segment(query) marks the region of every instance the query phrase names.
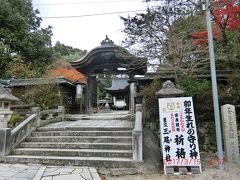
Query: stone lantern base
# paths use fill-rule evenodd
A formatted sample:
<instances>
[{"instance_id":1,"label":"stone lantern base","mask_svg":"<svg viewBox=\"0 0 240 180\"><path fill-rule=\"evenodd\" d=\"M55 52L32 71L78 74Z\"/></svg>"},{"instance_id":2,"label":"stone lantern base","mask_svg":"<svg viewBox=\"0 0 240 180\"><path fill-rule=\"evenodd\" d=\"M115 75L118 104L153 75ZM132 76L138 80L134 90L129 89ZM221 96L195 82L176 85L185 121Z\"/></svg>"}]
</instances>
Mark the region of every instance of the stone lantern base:
<instances>
[{"instance_id":1,"label":"stone lantern base","mask_svg":"<svg viewBox=\"0 0 240 180\"><path fill-rule=\"evenodd\" d=\"M12 111L7 110L3 111L5 110L1 111L0 112L0 128L7 128L8 121L10 120L13 113Z\"/></svg>"}]
</instances>

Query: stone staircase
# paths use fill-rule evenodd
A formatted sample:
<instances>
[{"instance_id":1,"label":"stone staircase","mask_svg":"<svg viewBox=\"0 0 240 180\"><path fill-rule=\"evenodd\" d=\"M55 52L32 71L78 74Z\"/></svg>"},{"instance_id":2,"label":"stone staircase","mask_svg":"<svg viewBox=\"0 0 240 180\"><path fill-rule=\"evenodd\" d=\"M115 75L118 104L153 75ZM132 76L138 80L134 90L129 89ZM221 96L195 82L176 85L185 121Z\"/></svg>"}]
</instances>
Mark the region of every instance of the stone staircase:
<instances>
[{"instance_id":1,"label":"stone staircase","mask_svg":"<svg viewBox=\"0 0 240 180\"><path fill-rule=\"evenodd\" d=\"M119 127L117 123L127 120L97 120L85 120L69 121L52 124L44 127L40 127L16 147L11 153L11 154L5 157L5 162L32 163L36 163L56 165L75 165L84 166L107 167L132 167L135 165L132 161L132 126L123 126ZM109 122L109 126L105 124ZM111 125L116 123L116 126ZM90 124L94 124L91 127Z\"/></svg>"}]
</instances>

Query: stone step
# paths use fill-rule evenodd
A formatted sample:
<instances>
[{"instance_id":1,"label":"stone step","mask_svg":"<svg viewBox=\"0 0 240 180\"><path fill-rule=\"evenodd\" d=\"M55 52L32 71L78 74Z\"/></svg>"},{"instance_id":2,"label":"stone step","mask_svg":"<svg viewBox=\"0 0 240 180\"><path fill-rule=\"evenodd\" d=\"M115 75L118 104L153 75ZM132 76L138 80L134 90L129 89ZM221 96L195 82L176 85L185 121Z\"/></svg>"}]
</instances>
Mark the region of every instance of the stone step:
<instances>
[{"instance_id":1,"label":"stone step","mask_svg":"<svg viewBox=\"0 0 240 180\"><path fill-rule=\"evenodd\" d=\"M52 149L42 148L16 148L11 152L15 155L23 155L42 156L65 156L88 157L112 157L131 158L132 156L132 151L130 150L112 150L108 149L104 150L100 149L56 149L50 148Z\"/></svg>"},{"instance_id":2,"label":"stone step","mask_svg":"<svg viewBox=\"0 0 240 180\"><path fill-rule=\"evenodd\" d=\"M131 150L132 148L132 144L130 143L67 143L47 142L22 142L24 143L19 143L21 144L17 147L24 148L56 148L73 149L116 149Z\"/></svg>"},{"instance_id":3,"label":"stone step","mask_svg":"<svg viewBox=\"0 0 240 180\"><path fill-rule=\"evenodd\" d=\"M33 131L32 136L36 137L43 136L130 136L132 135L132 131L45 131L43 132L34 132Z\"/></svg>"},{"instance_id":4,"label":"stone step","mask_svg":"<svg viewBox=\"0 0 240 180\"><path fill-rule=\"evenodd\" d=\"M10 156L5 156L3 160L8 163L34 163L38 164L57 165L63 165L84 166L105 167L107 168L130 167L134 167L139 164L137 164L133 163L131 158L127 158L107 157L75 157L55 156L41 156L13 155L8 155Z\"/></svg>"},{"instance_id":5,"label":"stone step","mask_svg":"<svg viewBox=\"0 0 240 180\"><path fill-rule=\"evenodd\" d=\"M37 128L38 133L39 132L46 131L132 131L133 129L133 127L86 127L88 126L84 127L80 127L74 126L76 127L43 127Z\"/></svg>"},{"instance_id":6,"label":"stone step","mask_svg":"<svg viewBox=\"0 0 240 180\"><path fill-rule=\"evenodd\" d=\"M26 142L65 142L83 142L100 143L118 143L116 142L123 143L129 143L132 141L132 137L130 136L45 136L41 137L30 137L26 138Z\"/></svg>"},{"instance_id":7,"label":"stone step","mask_svg":"<svg viewBox=\"0 0 240 180\"><path fill-rule=\"evenodd\" d=\"M65 118L73 121L80 120L129 120L131 118L131 114L130 114L126 112L125 113L119 112L113 112L115 113L107 112L109 113L104 113L90 114L92 115L87 114L75 115L71 114L67 114Z\"/></svg>"}]
</instances>

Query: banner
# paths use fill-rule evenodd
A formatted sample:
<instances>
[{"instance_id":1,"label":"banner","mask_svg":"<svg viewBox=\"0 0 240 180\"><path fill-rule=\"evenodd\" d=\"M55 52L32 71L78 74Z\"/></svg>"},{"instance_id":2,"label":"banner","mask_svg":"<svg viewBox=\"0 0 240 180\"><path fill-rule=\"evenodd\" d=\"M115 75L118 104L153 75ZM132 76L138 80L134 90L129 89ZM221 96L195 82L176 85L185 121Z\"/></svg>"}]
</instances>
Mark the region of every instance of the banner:
<instances>
[{"instance_id":1,"label":"banner","mask_svg":"<svg viewBox=\"0 0 240 180\"><path fill-rule=\"evenodd\" d=\"M164 171L166 175L166 166L199 166L201 173L201 165L199 149L197 134L196 127L194 112L192 97L181 97L179 98L167 98L159 99L160 128L160 135L161 135L160 139L162 147L164 166Z\"/></svg>"}]
</instances>

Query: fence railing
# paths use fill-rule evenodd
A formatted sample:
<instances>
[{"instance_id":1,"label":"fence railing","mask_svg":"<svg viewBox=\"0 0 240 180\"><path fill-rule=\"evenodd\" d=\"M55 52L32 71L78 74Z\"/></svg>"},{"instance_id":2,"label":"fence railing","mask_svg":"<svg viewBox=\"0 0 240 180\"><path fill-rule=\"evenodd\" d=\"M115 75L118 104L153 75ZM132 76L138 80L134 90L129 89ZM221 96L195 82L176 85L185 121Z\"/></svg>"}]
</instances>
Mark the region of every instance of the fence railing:
<instances>
[{"instance_id":1,"label":"fence railing","mask_svg":"<svg viewBox=\"0 0 240 180\"><path fill-rule=\"evenodd\" d=\"M64 120L65 116L65 110L64 106L59 106L58 109L46 110L42 111L41 112L39 107L33 107L32 110L32 115L31 115L25 120L16 127L15 128L11 130L11 136L10 149L14 148L15 147L34 131L36 128L55 122L59 122Z\"/></svg>"},{"instance_id":2,"label":"fence railing","mask_svg":"<svg viewBox=\"0 0 240 180\"><path fill-rule=\"evenodd\" d=\"M32 133L31 132L37 128L37 115L35 114L33 114L30 116L16 127L12 130L11 131L11 144L10 142L11 149L16 146L28 136Z\"/></svg>"},{"instance_id":3,"label":"fence railing","mask_svg":"<svg viewBox=\"0 0 240 180\"><path fill-rule=\"evenodd\" d=\"M142 161L143 159L143 148L142 129L142 105L140 104L136 104L136 110L135 121L135 125L132 134L132 139L133 157L133 161Z\"/></svg>"},{"instance_id":4,"label":"fence railing","mask_svg":"<svg viewBox=\"0 0 240 180\"><path fill-rule=\"evenodd\" d=\"M58 109L48 110L41 111L39 112L40 126L43 126L51 123L63 121L65 117L65 107L63 106L59 106Z\"/></svg>"}]
</instances>

